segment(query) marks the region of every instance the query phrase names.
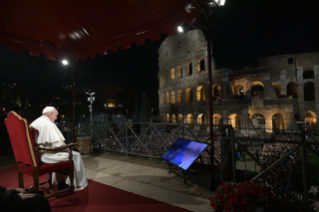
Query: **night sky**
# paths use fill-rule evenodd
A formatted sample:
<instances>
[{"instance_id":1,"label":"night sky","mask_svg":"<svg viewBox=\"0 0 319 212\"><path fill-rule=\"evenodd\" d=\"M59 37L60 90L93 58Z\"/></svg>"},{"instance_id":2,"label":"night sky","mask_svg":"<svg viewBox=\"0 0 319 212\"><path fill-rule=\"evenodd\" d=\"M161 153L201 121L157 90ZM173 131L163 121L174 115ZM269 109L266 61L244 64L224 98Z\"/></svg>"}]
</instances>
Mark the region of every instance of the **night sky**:
<instances>
[{"instance_id":1,"label":"night sky","mask_svg":"<svg viewBox=\"0 0 319 212\"><path fill-rule=\"evenodd\" d=\"M319 16L317 0L298 1L248 0L227 0L225 7L215 9L213 25L213 54L218 68L229 68L233 70L237 70L244 66L252 64L260 57L282 54L289 54L306 52L319 51ZM151 101L151 107L157 107L158 71L157 51L164 38L163 35L161 40L153 42L146 41L145 45L135 46L126 50L121 50L117 52L84 61L77 64L76 85L98 83L121 84L130 95L130 103L134 105L134 99L145 92ZM0 46L0 82L21 84L25 86L38 88L39 98L43 96L58 95L55 88L64 84L72 84L72 72L62 67L58 61L49 60L44 57L37 57L29 56L27 52L17 53L8 51L8 47Z\"/></svg>"}]
</instances>

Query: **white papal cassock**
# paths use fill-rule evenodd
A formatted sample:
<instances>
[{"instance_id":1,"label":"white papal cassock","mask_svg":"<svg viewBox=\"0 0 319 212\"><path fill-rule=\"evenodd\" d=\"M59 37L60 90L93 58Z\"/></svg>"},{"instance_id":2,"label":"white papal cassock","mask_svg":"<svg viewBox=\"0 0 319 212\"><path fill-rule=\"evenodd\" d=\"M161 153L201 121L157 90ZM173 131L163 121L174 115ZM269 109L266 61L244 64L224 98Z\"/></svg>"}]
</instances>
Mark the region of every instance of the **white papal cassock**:
<instances>
[{"instance_id":1,"label":"white papal cassock","mask_svg":"<svg viewBox=\"0 0 319 212\"><path fill-rule=\"evenodd\" d=\"M30 127L36 129L37 131L34 136L34 142L39 145L43 147L48 147L52 148L57 147L64 145L65 138L55 124L51 122L49 118L43 115L37 119L30 124ZM88 184L81 155L77 152L73 151L72 150L75 169L74 172L74 179L75 191L85 188ZM68 160L69 154L66 150L65 152L50 153L43 151L38 151L37 153L42 163L56 163ZM57 182L55 173L52 174L53 183L56 184ZM70 184L69 176L66 181L67 184Z\"/></svg>"}]
</instances>

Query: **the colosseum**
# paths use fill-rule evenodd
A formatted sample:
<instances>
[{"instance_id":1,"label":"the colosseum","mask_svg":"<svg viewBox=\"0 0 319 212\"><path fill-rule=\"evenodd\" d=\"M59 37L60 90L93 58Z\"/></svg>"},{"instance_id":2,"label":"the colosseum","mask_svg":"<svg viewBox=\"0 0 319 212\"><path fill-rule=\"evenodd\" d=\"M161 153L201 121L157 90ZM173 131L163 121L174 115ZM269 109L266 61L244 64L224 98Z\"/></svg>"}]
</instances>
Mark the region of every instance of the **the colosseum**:
<instances>
[{"instance_id":1,"label":"the colosseum","mask_svg":"<svg viewBox=\"0 0 319 212\"><path fill-rule=\"evenodd\" d=\"M306 120L306 128L310 130L318 130L319 126L316 121L319 110L319 52L307 53L282 55L260 58L257 67L235 71L225 69L215 70L216 65L212 64L213 70L213 123L218 125L221 121L225 124L232 124L238 133L248 135L270 133L276 130L287 130L298 129L296 120ZM204 34L199 30L194 30L184 34L180 34L167 38L161 45L159 49L159 71L158 75L159 81L159 108L162 118L168 122L177 123L182 121L203 126L196 129L201 130L207 130L204 124L208 124L208 98L207 45Z\"/></svg>"}]
</instances>

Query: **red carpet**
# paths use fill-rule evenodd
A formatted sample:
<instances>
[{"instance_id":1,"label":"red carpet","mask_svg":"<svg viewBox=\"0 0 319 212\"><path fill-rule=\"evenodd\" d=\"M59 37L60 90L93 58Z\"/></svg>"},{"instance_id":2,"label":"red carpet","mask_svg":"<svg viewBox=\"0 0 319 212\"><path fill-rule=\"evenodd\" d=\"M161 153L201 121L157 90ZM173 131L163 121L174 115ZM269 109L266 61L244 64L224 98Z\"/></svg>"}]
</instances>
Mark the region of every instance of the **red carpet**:
<instances>
[{"instance_id":1,"label":"red carpet","mask_svg":"<svg viewBox=\"0 0 319 212\"><path fill-rule=\"evenodd\" d=\"M76 192L72 195L66 194L62 197L54 197L48 198L53 212L92 212L90 211L99 212L147 212L189 212L189 210L184 209L165 203L145 197L113 187L89 180L89 185L83 190ZM16 166L0 170L0 185L6 187L18 187L17 173ZM30 187L32 184L32 178L28 176L24 175L25 187ZM47 175L45 175L40 178L40 182L48 179Z\"/></svg>"}]
</instances>

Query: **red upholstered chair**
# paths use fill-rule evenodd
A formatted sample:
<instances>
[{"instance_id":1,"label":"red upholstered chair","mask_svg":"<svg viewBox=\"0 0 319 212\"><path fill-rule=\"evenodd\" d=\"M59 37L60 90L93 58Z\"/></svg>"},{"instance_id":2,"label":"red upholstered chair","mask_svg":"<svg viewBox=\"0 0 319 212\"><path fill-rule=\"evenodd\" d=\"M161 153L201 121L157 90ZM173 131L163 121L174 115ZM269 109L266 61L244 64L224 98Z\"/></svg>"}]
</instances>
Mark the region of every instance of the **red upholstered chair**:
<instances>
[{"instance_id":1,"label":"red upholstered chair","mask_svg":"<svg viewBox=\"0 0 319 212\"><path fill-rule=\"evenodd\" d=\"M45 196L47 197L55 196L60 193L66 191L74 192L74 186L73 182L74 178L74 166L72 152L71 150L74 144L64 145L66 146L51 149L47 148L43 148L34 145L33 137L28 124L27 121L15 112L11 111L8 115L7 119L5 119L5 123L8 131L17 164L18 172L18 180L20 188L24 188L23 174L25 174L33 177L33 189L39 189L39 187L50 194ZM50 174L53 172L58 172L62 170L67 170L70 178L71 183L70 188L63 190L55 192L43 186L43 184L49 181L49 180L39 183L39 176L46 174ZM41 164L36 154L35 150L43 150L55 152L60 151L63 149L69 149L70 155L68 161L58 163L50 164Z\"/></svg>"}]
</instances>

